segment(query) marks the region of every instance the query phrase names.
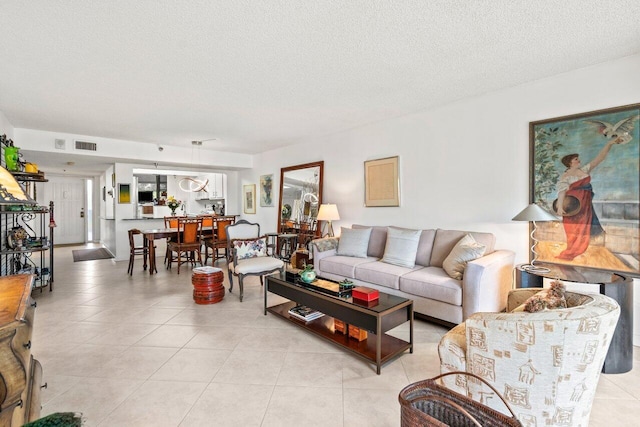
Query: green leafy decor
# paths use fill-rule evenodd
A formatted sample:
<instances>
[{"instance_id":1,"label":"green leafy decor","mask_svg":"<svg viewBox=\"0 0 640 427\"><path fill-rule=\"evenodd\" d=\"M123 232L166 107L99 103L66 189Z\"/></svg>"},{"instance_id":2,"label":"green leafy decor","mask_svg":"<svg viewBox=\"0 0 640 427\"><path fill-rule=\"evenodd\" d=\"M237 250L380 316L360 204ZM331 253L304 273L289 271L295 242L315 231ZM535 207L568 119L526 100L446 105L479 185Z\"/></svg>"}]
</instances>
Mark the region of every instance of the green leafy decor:
<instances>
[{"instance_id":1,"label":"green leafy decor","mask_svg":"<svg viewBox=\"0 0 640 427\"><path fill-rule=\"evenodd\" d=\"M556 191L556 186L560 175L554 165L559 158L558 151L564 145L560 141L567 136L566 130L559 127L543 127L536 129L534 137L535 153L534 187L535 191L533 202L551 209L551 205L547 196Z\"/></svg>"},{"instance_id":2,"label":"green leafy decor","mask_svg":"<svg viewBox=\"0 0 640 427\"><path fill-rule=\"evenodd\" d=\"M54 413L31 422L27 423L23 427L82 427L82 421L81 414L70 412L60 412L58 413Z\"/></svg>"}]
</instances>

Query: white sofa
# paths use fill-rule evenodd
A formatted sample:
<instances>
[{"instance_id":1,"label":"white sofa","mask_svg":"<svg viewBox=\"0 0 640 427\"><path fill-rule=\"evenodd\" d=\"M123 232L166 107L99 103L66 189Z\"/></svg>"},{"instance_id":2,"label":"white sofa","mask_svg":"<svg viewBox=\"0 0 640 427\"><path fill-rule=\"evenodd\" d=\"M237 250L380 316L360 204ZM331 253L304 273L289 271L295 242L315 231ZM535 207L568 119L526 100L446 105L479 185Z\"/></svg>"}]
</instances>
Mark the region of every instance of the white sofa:
<instances>
[{"instance_id":1,"label":"white sofa","mask_svg":"<svg viewBox=\"0 0 640 427\"><path fill-rule=\"evenodd\" d=\"M352 229L372 228L366 258L337 255L338 238L317 239L312 242L314 268L318 276L326 279L338 281L348 278L356 285L374 288L386 293L409 298L414 301L414 312L447 325L459 324L474 313L481 311L495 312L505 309L508 293L511 288L515 253L508 250L495 250L495 236L490 233L469 232L454 230L430 229L422 230L415 260L415 267L411 268L391 264L381 261L385 251L387 227L375 226L353 225ZM462 280L451 278L443 268L443 262L456 244L465 234L470 234L477 242L487 246L483 256L467 264Z\"/></svg>"}]
</instances>

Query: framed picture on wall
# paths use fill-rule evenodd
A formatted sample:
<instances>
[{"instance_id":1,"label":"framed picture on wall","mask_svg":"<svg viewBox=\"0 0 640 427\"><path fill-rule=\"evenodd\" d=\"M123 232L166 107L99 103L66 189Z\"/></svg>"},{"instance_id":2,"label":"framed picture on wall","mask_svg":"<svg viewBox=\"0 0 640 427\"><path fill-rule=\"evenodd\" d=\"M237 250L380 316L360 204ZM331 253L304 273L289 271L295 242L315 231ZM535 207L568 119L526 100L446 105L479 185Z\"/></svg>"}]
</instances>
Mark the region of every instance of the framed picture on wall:
<instances>
[{"instance_id":1,"label":"framed picture on wall","mask_svg":"<svg viewBox=\"0 0 640 427\"><path fill-rule=\"evenodd\" d=\"M273 174L260 176L260 206L265 207L270 207L274 206L273 195Z\"/></svg>"},{"instance_id":2,"label":"framed picture on wall","mask_svg":"<svg viewBox=\"0 0 640 427\"><path fill-rule=\"evenodd\" d=\"M118 184L118 203L122 204L126 204L131 203L131 185L129 184Z\"/></svg>"},{"instance_id":3,"label":"framed picture on wall","mask_svg":"<svg viewBox=\"0 0 640 427\"><path fill-rule=\"evenodd\" d=\"M538 261L556 264L562 264L638 274L640 255L639 225L640 221L640 158L639 154L640 138L640 104L624 106L538 121L530 123L530 149L531 153L530 182L530 200L558 216L560 221L538 222L536 232Z\"/></svg>"},{"instance_id":4,"label":"framed picture on wall","mask_svg":"<svg viewBox=\"0 0 640 427\"><path fill-rule=\"evenodd\" d=\"M243 198L244 214L256 214L256 188L255 184L249 184L247 185L243 185Z\"/></svg>"},{"instance_id":5,"label":"framed picture on wall","mask_svg":"<svg viewBox=\"0 0 640 427\"><path fill-rule=\"evenodd\" d=\"M389 206L396 207L400 205L399 188L399 156L387 158L365 161L365 206L370 207L382 207Z\"/></svg>"}]
</instances>

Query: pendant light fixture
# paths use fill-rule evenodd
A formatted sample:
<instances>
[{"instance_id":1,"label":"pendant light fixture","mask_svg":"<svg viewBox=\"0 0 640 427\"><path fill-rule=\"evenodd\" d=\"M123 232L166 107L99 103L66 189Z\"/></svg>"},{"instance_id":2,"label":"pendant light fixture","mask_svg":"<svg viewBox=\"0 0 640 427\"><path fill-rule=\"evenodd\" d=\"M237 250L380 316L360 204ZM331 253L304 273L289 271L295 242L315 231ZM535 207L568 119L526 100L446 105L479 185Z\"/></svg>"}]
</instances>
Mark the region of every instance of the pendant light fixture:
<instances>
[{"instance_id":1,"label":"pendant light fixture","mask_svg":"<svg viewBox=\"0 0 640 427\"><path fill-rule=\"evenodd\" d=\"M208 192L207 187L209 181L208 179L200 180L195 178L189 177L185 177L180 180L178 184L181 190L187 192L199 192L201 191ZM195 140L191 141L192 147L192 167L193 165L193 153L194 147L198 147L198 152L204 141L212 141L216 139L214 138L210 139L204 140ZM197 157L200 158L200 156Z\"/></svg>"}]
</instances>

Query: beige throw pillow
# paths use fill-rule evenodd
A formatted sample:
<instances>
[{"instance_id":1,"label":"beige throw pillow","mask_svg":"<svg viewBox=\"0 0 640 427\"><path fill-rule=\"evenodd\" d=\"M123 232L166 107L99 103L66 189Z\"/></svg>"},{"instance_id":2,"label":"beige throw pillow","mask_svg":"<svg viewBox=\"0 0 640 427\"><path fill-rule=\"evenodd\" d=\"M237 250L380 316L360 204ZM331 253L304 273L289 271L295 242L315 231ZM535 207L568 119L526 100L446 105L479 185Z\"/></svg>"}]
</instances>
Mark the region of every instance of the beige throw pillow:
<instances>
[{"instance_id":1,"label":"beige throw pillow","mask_svg":"<svg viewBox=\"0 0 640 427\"><path fill-rule=\"evenodd\" d=\"M347 256L352 257L367 258L367 251L372 228L353 229L341 227L341 234L337 249L337 255Z\"/></svg>"},{"instance_id":2,"label":"beige throw pillow","mask_svg":"<svg viewBox=\"0 0 640 427\"><path fill-rule=\"evenodd\" d=\"M443 268L449 276L455 279L462 280L467 263L483 256L486 250L486 246L476 242L474 238L471 235L467 234L457 243L443 262Z\"/></svg>"}]
</instances>

